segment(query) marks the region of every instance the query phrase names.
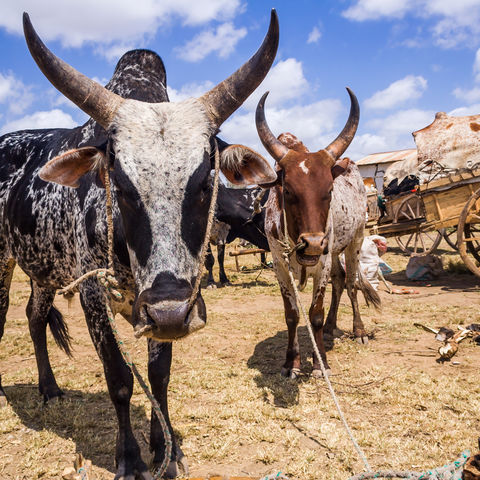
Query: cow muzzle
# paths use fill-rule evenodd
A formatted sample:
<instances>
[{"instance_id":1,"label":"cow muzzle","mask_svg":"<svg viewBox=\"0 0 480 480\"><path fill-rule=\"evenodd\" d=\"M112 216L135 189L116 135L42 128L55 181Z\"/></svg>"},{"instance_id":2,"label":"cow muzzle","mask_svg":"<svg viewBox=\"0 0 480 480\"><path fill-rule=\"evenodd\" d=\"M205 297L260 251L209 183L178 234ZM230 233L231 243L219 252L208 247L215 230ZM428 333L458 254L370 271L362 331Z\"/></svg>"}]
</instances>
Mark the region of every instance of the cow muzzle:
<instances>
[{"instance_id":1,"label":"cow muzzle","mask_svg":"<svg viewBox=\"0 0 480 480\"><path fill-rule=\"evenodd\" d=\"M184 300L166 298L155 301L142 293L137 299L134 309L134 317L133 321L135 334L137 338L144 337L151 338L158 341L167 342L178 340L204 327L206 323L206 311L205 304L200 293L190 307L189 302L189 297L186 296Z\"/></svg>"},{"instance_id":2,"label":"cow muzzle","mask_svg":"<svg viewBox=\"0 0 480 480\"><path fill-rule=\"evenodd\" d=\"M318 263L320 256L328 253L328 237L325 233L303 233L298 238L298 244L303 243L304 244L303 248L296 249L296 257L298 263L304 266L314 266Z\"/></svg>"}]
</instances>

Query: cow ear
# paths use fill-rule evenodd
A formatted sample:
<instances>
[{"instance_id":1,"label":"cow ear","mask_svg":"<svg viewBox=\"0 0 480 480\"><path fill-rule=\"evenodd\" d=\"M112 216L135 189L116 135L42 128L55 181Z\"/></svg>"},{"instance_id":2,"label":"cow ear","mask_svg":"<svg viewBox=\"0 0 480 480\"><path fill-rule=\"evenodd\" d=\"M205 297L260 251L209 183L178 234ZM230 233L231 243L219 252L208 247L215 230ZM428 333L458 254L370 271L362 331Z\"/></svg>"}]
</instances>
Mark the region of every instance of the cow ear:
<instances>
[{"instance_id":1,"label":"cow ear","mask_svg":"<svg viewBox=\"0 0 480 480\"><path fill-rule=\"evenodd\" d=\"M276 185L280 185L282 183L283 175L284 175L283 170L279 164L280 163L276 163L275 168L275 170L277 177L273 182L259 184L262 188L267 189L275 187Z\"/></svg>"},{"instance_id":2,"label":"cow ear","mask_svg":"<svg viewBox=\"0 0 480 480\"><path fill-rule=\"evenodd\" d=\"M338 160L334 165L331 170L333 179L334 179L340 175L345 173L350 163L350 159L346 156L345 158Z\"/></svg>"},{"instance_id":3,"label":"cow ear","mask_svg":"<svg viewBox=\"0 0 480 480\"><path fill-rule=\"evenodd\" d=\"M242 145L230 145L221 152L220 166L223 173L232 184L245 186L254 184L259 185L276 181L277 175L266 159L252 149Z\"/></svg>"},{"instance_id":4,"label":"cow ear","mask_svg":"<svg viewBox=\"0 0 480 480\"><path fill-rule=\"evenodd\" d=\"M50 160L43 166L39 172L39 177L45 181L57 183L61 185L76 188L79 186L79 181L82 176L88 172L96 169L105 162L105 153L101 150L95 147L84 147L68 151Z\"/></svg>"}]
</instances>

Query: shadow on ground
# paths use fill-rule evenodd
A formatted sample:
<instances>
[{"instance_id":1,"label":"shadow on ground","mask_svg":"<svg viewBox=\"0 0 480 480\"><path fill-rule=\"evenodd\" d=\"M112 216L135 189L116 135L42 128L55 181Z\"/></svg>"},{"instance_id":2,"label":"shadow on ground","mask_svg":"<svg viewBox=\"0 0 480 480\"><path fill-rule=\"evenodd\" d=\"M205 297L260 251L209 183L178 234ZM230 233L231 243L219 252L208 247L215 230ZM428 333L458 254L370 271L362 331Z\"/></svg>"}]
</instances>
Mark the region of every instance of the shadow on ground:
<instances>
[{"instance_id":1,"label":"shadow on ground","mask_svg":"<svg viewBox=\"0 0 480 480\"><path fill-rule=\"evenodd\" d=\"M447 271L444 272L439 278L435 279L418 281L414 281L407 279L405 271L400 271L385 276L386 280L390 282L395 286L404 287L404 286L415 287L438 287L440 290L448 292L478 292L480 285L480 278L468 273L464 274L453 274Z\"/></svg>"},{"instance_id":2,"label":"shadow on ground","mask_svg":"<svg viewBox=\"0 0 480 480\"><path fill-rule=\"evenodd\" d=\"M76 444L76 452L80 452L96 466L115 473L114 464L117 421L114 409L109 396L107 392L87 393L76 390L64 390L65 394L63 398L45 406L38 390L38 386L33 384L16 384L12 386L4 386L9 404L27 428L35 431L48 430L65 439L70 439ZM131 404L131 416L134 433L141 448L143 460L148 463L150 456L147 443L149 436L150 422L145 413L144 408Z\"/></svg>"},{"instance_id":3,"label":"shadow on ground","mask_svg":"<svg viewBox=\"0 0 480 480\"><path fill-rule=\"evenodd\" d=\"M280 372L285 359L287 344L287 330L277 332L274 336L264 339L256 345L253 353L247 362L248 367L259 372L254 378L258 388L264 391L264 401L267 402L273 401L274 405L280 407L285 408L297 404L299 391L298 386L300 382L308 381L313 369L312 364L312 347L306 326L300 326L298 329L298 335L301 355L302 373L298 379L294 380L283 377ZM269 391L274 400L270 400L268 393ZM326 345L327 350L331 350L331 346Z\"/></svg>"}]
</instances>

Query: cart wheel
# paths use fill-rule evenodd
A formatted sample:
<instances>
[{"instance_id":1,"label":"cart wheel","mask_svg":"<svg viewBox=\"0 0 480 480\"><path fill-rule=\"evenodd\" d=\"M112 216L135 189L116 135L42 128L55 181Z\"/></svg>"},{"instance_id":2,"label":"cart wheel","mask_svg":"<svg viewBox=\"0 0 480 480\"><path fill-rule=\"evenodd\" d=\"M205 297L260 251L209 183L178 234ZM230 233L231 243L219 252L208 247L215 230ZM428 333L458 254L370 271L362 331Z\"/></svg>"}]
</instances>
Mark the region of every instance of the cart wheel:
<instances>
[{"instance_id":1,"label":"cart wheel","mask_svg":"<svg viewBox=\"0 0 480 480\"><path fill-rule=\"evenodd\" d=\"M458 239L458 247L460 255L465 264L475 275L480 276L480 209L477 203L480 197L480 189L472 194L461 213L459 219L457 235Z\"/></svg>"},{"instance_id":2,"label":"cart wheel","mask_svg":"<svg viewBox=\"0 0 480 480\"><path fill-rule=\"evenodd\" d=\"M453 250L458 251L457 226L453 226L455 227L450 227L443 229L445 230L443 236L443 237L446 242Z\"/></svg>"},{"instance_id":3,"label":"cart wheel","mask_svg":"<svg viewBox=\"0 0 480 480\"><path fill-rule=\"evenodd\" d=\"M422 225L418 225L416 231L407 234L399 235L395 237L398 245L403 252L410 256L420 256L432 253L439 245L443 237L444 229L436 231L426 231L422 229ZM415 193L406 197L399 205L396 211L393 223L401 223L419 219L425 217L423 204L420 197Z\"/></svg>"}]
</instances>

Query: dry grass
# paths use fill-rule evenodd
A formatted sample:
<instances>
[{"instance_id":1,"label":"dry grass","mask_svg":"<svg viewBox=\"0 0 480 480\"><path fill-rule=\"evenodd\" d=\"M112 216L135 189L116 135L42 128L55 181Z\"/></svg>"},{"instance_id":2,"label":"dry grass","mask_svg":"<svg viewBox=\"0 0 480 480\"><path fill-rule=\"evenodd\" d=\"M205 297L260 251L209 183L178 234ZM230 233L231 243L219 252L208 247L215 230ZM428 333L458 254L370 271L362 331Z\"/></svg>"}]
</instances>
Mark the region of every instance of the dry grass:
<instances>
[{"instance_id":1,"label":"dry grass","mask_svg":"<svg viewBox=\"0 0 480 480\"><path fill-rule=\"evenodd\" d=\"M299 328L303 359L303 376L297 381L285 380L279 373L286 346L286 335L281 298L272 271L263 271L255 283L259 271L233 272L233 261L227 256L232 287L203 291L209 314L207 327L197 334L175 345L170 390L171 417L194 476L215 473L259 477L279 470L296 479L343 479L362 470L362 465L347 438L323 381L310 378L311 350L304 325ZM456 357L458 365L435 363L437 343L431 335L412 326L414 321L439 326L478 321L479 292L471 276L456 276L453 284L440 280L432 287L418 286L423 291L417 296L392 296L382 293L384 308L381 314L361 306L367 328L375 331L375 339L364 348L349 340L339 341L329 353L333 382L349 423L374 468L421 469L445 464L466 448L474 449L480 432L480 374L478 369L480 348L465 342ZM63 401L44 408L38 393L36 366L24 311L29 292L28 284L21 272L15 274L11 306L0 350L1 377L11 404L0 410L0 479L60 479L62 469L71 464L74 452L79 451L92 460L97 479L112 479L116 423L103 376L103 369L96 357L77 303L70 312L69 324L74 338L74 360L66 358L50 340L50 352L57 380L67 395ZM144 458L148 458L149 405L137 385L132 400L132 417L136 436L142 446ZM121 330L142 373L146 373L144 342L132 340L131 327L122 323ZM347 331L351 330L351 316L348 298L342 300L339 325ZM389 252L385 258L397 273L406 266L406 258ZM396 284L407 285L400 272L391 276ZM302 297L306 302L312 289L310 284ZM67 305L61 300L57 303L63 312L67 312ZM253 265L252 259L243 257L240 263Z\"/></svg>"}]
</instances>

